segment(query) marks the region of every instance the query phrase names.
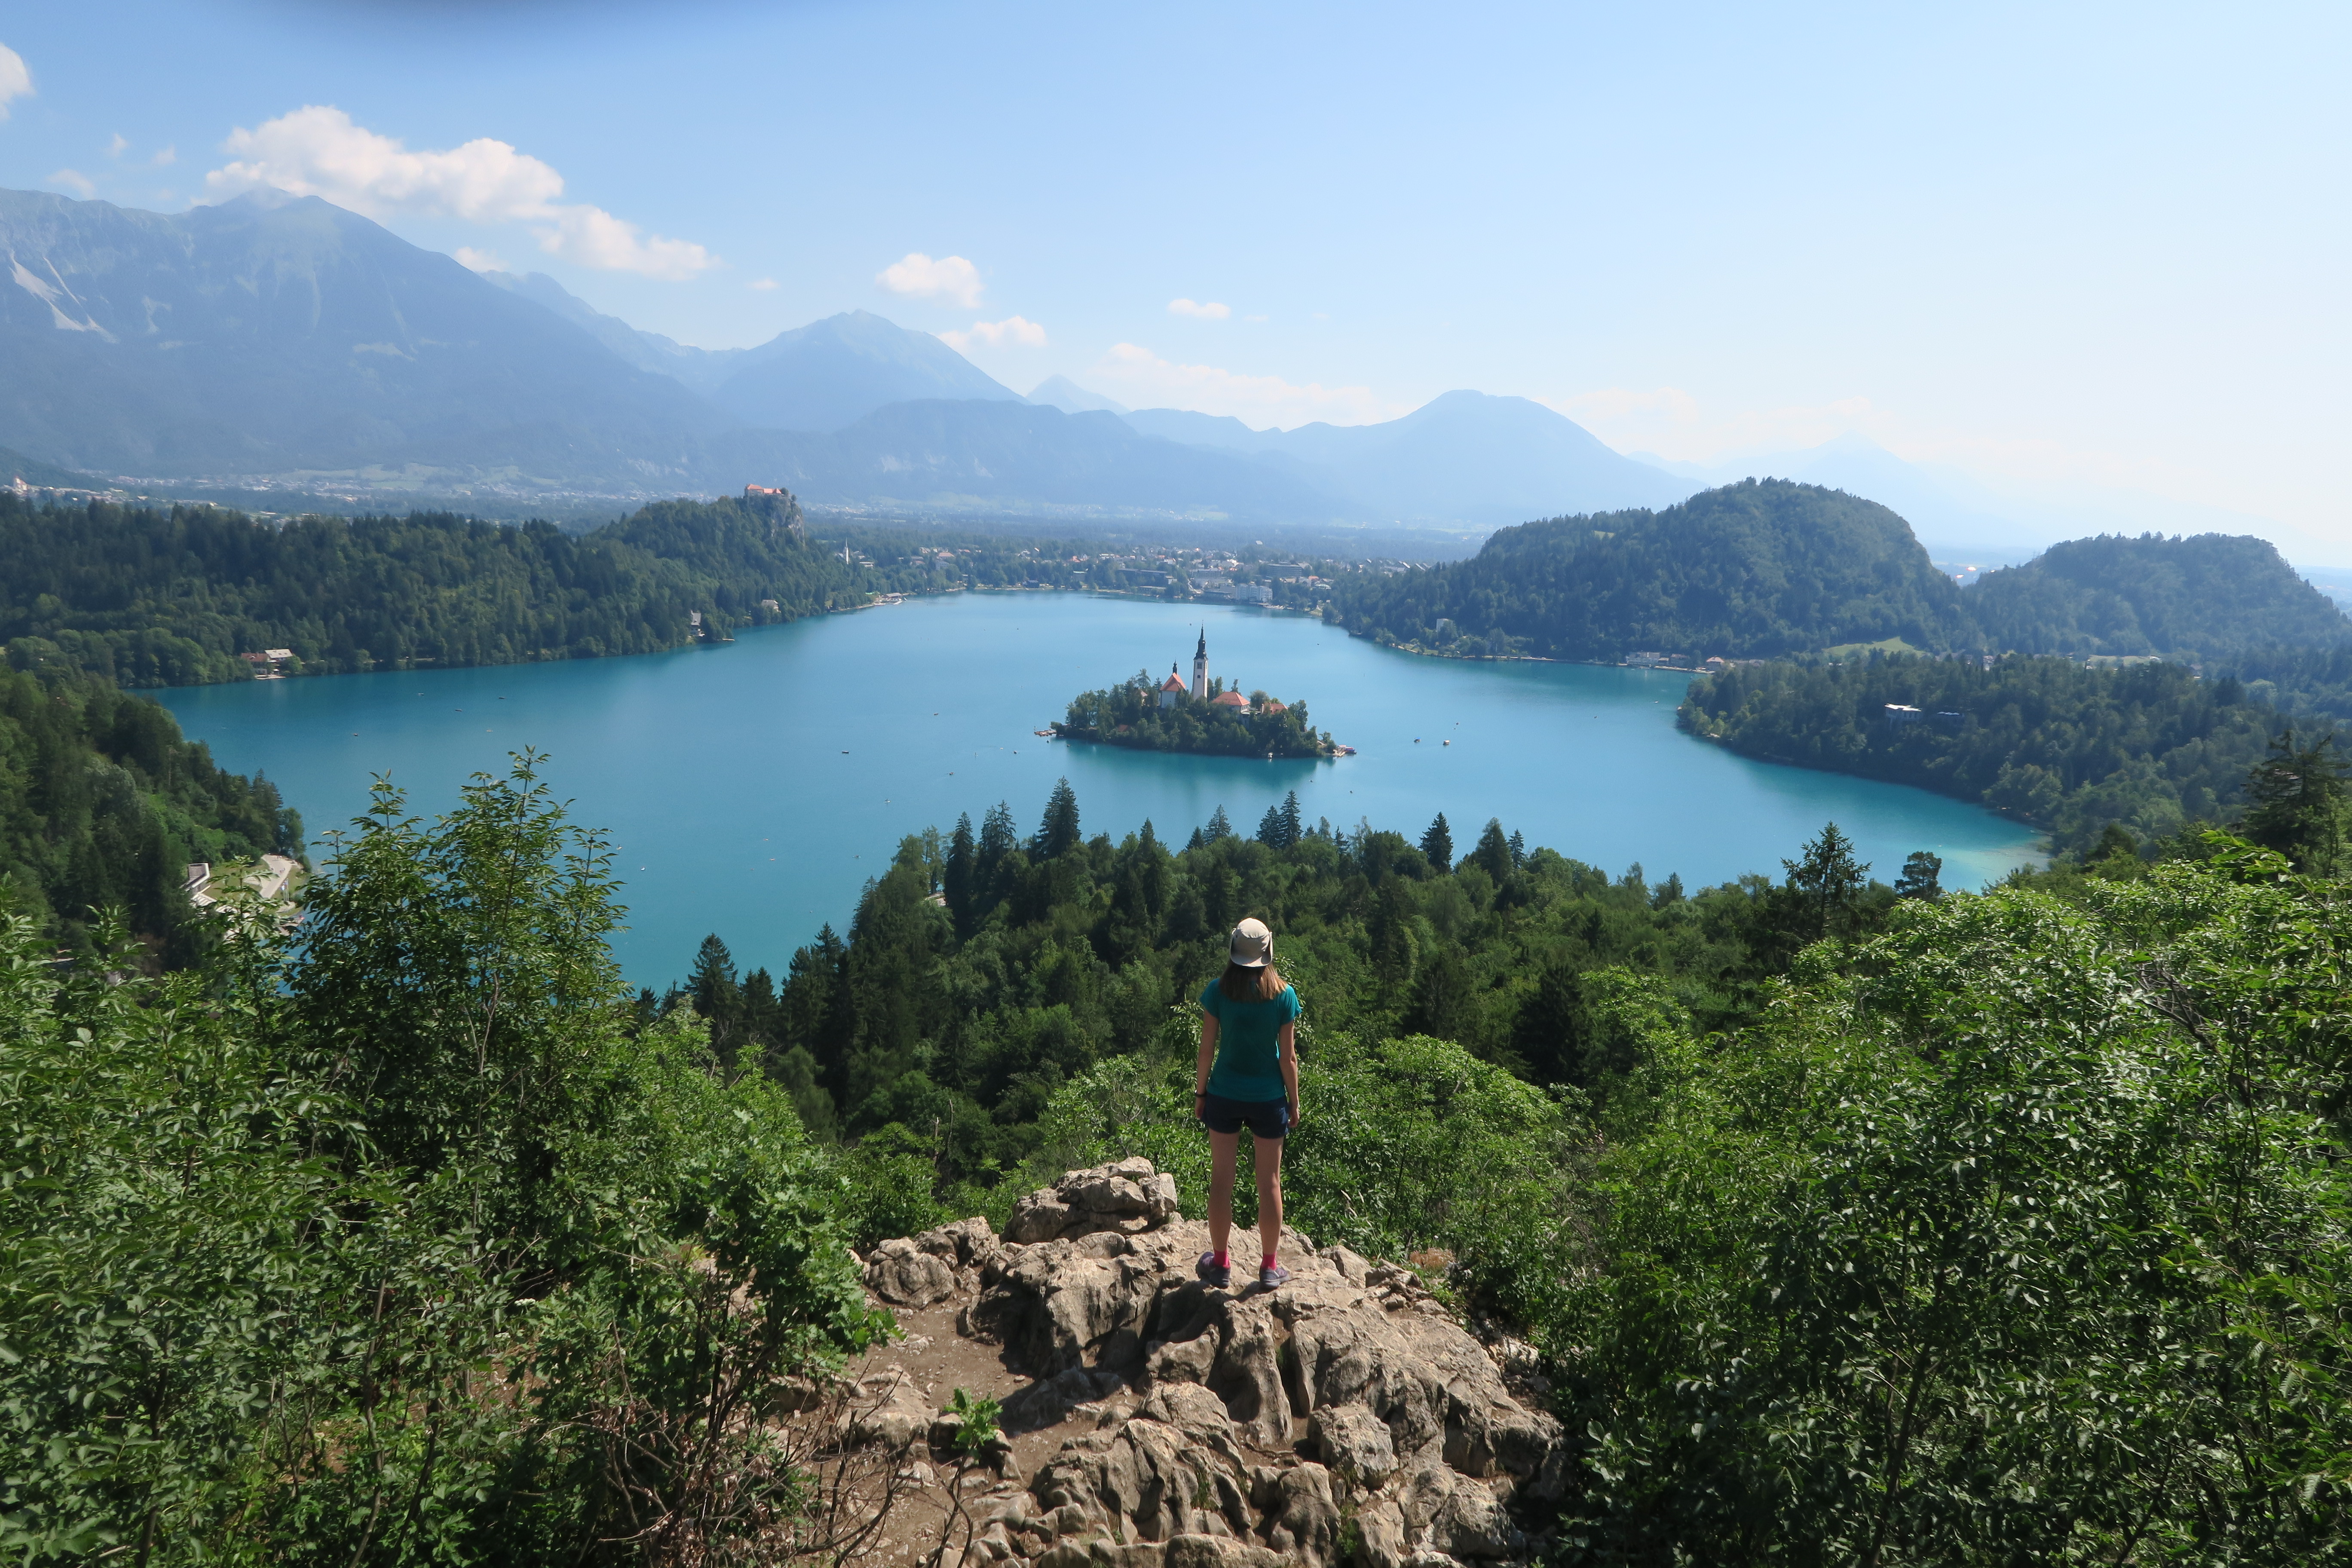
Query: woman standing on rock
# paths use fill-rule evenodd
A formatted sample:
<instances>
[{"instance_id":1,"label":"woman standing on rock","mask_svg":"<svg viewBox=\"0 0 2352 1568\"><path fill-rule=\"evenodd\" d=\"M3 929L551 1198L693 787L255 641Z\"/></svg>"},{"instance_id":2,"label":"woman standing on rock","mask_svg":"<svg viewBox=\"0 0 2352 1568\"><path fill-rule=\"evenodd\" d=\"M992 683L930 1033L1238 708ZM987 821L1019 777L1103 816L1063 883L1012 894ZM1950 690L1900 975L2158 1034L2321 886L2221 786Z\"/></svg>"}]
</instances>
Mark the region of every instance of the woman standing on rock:
<instances>
[{"instance_id":1,"label":"woman standing on rock","mask_svg":"<svg viewBox=\"0 0 2352 1568\"><path fill-rule=\"evenodd\" d=\"M1280 1172L1284 1138L1299 1116L1294 1025L1301 1007L1296 992L1273 967L1271 931L1255 918L1245 919L1232 931L1227 966L1199 997L1202 1014L1193 1111L1212 1134L1213 1167L1208 1208L1213 1250L1201 1256L1195 1272L1209 1284L1229 1289L1232 1202L1240 1133L1245 1126L1253 1135L1262 1251L1260 1289L1276 1289L1290 1277L1276 1260L1283 1213Z\"/></svg>"}]
</instances>

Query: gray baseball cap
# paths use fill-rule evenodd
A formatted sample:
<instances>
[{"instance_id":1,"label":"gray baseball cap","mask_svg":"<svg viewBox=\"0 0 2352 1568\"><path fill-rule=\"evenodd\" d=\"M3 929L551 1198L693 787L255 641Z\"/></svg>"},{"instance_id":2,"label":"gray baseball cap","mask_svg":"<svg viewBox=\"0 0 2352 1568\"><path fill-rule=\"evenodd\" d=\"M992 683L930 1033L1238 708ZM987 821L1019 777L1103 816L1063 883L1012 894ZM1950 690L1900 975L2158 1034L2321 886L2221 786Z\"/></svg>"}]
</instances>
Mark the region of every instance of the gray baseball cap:
<instances>
[{"instance_id":1,"label":"gray baseball cap","mask_svg":"<svg viewBox=\"0 0 2352 1568\"><path fill-rule=\"evenodd\" d=\"M1272 933L1266 925L1253 917L1242 921L1232 931L1229 953L1230 963L1242 967L1263 967L1270 963L1272 955Z\"/></svg>"}]
</instances>

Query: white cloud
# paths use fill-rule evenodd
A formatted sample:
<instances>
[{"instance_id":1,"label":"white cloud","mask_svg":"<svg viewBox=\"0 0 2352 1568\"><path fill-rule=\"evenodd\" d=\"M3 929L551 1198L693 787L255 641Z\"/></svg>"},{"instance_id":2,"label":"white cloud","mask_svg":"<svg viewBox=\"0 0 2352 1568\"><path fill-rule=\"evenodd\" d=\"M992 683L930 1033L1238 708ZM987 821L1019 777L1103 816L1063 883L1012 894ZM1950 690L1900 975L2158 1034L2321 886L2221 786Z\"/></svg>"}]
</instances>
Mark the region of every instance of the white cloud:
<instances>
[{"instance_id":1,"label":"white cloud","mask_svg":"<svg viewBox=\"0 0 2352 1568\"><path fill-rule=\"evenodd\" d=\"M1289 426L1318 420L1339 424L1370 423L1400 416L1410 408L1383 400L1364 385L1326 386L1317 383L1295 384L1278 376L1244 374L1218 367L1171 363L1139 345L1123 342L1114 345L1094 369L1093 377L1121 388L1118 399L1134 406L1170 406L1242 418L1245 423Z\"/></svg>"},{"instance_id":2,"label":"white cloud","mask_svg":"<svg viewBox=\"0 0 2352 1568\"><path fill-rule=\"evenodd\" d=\"M777 281L772 278L762 278L750 281L745 287L754 291L772 291L779 287Z\"/></svg>"},{"instance_id":3,"label":"white cloud","mask_svg":"<svg viewBox=\"0 0 2352 1568\"><path fill-rule=\"evenodd\" d=\"M1016 314L998 322L975 321L969 331L946 331L937 335L961 353L976 342L991 347L1014 346L1037 347L1045 345L1047 339L1044 327Z\"/></svg>"},{"instance_id":4,"label":"white cloud","mask_svg":"<svg viewBox=\"0 0 2352 1568\"><path fill-rule=\"evenodd\" d=\"M1170 301L1166 309L1170 314L1202 320L1218 321L1228 319L1231 314L1230 306L1220 302L1197 302L1188 298L1178 298Z\"/></svg>"},{"instance_id":5,"label":"white cloud","mask_svg":"<svg viewBox=\"0 0 2352 1568\"><path fill-rule=\"evenodd\" d=\"M372 216L401 213L486 224L520 222L531 225L541 249L581 265L672 279L688 279L719 264L700 244L644 234L643 229L592 205L559 203L564 180L551 165L495 139L479 138L446 151L411 152L398 140L359 127L341 109L313 104L228 136L225 149L240 157L206 175L207 189L221 196L265 186L324 199Z\"/></svg>"},{"instance_id":6,"label":"white cloud","mask_svg":"<svg viewBox=\"0 0 2352 1568\"><path fill-rule=\"evenodd\" d=\"M29 70L20 55L4 45L0 45L0 121L8 118L8 103L16 98L33 95L34 89Z\"/></svg>"},{"instance_id":7,"label":"white cloud","mask_svg":"<svg viewBox=\"0 0 2352 1568\"><path fill-rule=\"evenodd\" d=\"M512 270L504 260L492 252L469 247L459 247L452 253L455 259L467 268L478 272L489 271L508 271Z\"/></svg>"},{"instance_id":8,"label":"white cloud","mask_svg":"<svg viewBox=\"0 0 2352 1568\"><path fill-rule=\"evenodd\" d=\"M645 234L640 227L591 205L574 205L550 209L551 223L535 230L541 249L548 254L599 269L627 271L670 280L687 279L717 264L701 244Z\"/></svg>"},{"instance_id":9,"label":"white cloud","mask_svg":"<svg viewBox=\"0 0 2352 1568\"><path fill-rule=\"evenodd\" d=\"M153 166L158 167L169 166L176 162L178 156L175 145L166 145L156 153L151 161Z\"/></svg>"},{"instance_id":10,"label":"white cloud","mask_svg":"<svg viewBox=\"0 0 2352 1568\"><path fill-rule=\"evenodd\" d=\"M52 185L61 185L78 191L83 199L88 199L93 195L96 188L93 181L84 174L71 168L64 168L52 173L46 181Z\"/></svg>"},{"instance_id":11,"label":"white cloud","mask_svg":"<svg viewBox=\"0 0 2352 1568\"><path fill-rule=\"evenodd\" d=\"M119 158L131 146L127 138L118 132L112 135L108 151L109 157Z\"/></svg>"},{"instance_id":12,"label":"white cloud","mask_svg":"<svg viewBox=\"0 0 2352 1568\"><path fill-rule=\"evenodd\" d=\"M975 266L965 258L950 256L936 259L921 252L912 252L877 275L877 281L894 293L912 297L947 297L968 308L977 305L985 287Z\"/></svg>"}]
</instances>

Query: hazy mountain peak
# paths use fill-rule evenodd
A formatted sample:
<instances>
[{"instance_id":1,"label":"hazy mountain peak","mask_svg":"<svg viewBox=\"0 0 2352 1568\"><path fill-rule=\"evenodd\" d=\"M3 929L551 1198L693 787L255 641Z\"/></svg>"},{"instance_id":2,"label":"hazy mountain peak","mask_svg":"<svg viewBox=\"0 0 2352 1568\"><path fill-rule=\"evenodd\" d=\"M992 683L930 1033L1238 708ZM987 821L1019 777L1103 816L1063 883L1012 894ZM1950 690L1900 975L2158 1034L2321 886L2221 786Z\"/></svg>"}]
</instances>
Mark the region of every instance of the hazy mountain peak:
<instances>
[{"instance_id":1,"label":"hazy mountain peak","mask_svg":"<svg viewBox=\"0 0 2352 1568\"><path fill-rule=\"evenodd\" d=\"M0 287L0 443L66 466L101 473L164 476L242 474L417 465L451 474L483 468L516 474L626 470L637 447L659 451L718 422L716 413L673 381L645 376L614 360L579 327L472 274L448 257L416 247L368 219L316 198L258 195L171 216L36 193L0 192L0 252L14 258L17 287ZM59 305L23 282L44 283Z\"/></svg>"},{"instance_id":2,"label":"hazy mountain peak","mask_svg":"<svg viewBox=\"0 0 2352 1568\"><path fill-rule=\"evenodd\" d=\"M928 399L1023 401L934 335L909 331L873 312L856 309L782 333L763 345L743 352L711 391L719 404L748 426L794 430L837 430L889 404Z\"/></svg>"},{"instance_id":3,"label":"hazy mountain peak","mask_svg":"<svg viewBox=\"0 0 2352 1568\"><path fill-rule=\"evenodd\" d=\"M1122 416L1129 416L1131 411L1115 401L1082 387L1063 375L1055 374L1039 383L1028 395L1031 403L1057 407L1066 413L1107 412Z\"/></svg>"}]
</instances>

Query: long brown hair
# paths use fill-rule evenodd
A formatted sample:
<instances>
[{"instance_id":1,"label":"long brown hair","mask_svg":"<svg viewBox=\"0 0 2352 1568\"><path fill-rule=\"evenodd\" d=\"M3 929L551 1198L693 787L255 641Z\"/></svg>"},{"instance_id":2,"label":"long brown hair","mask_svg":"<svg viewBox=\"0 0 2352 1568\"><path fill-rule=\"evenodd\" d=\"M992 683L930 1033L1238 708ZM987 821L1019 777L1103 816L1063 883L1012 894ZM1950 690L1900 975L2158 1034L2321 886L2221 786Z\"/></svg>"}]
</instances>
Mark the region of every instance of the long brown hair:
<instances>
[{"instance_id":1,"label":"long brown hair","mask_svg":"<svg viewBox=\"0 0 2352 1568\"><path fill-rule=\"evenodd\" d=\"M1223 996L1235 1002L1271 1001L1278 997L1286 987L1286 983L1270 962L1260 967L1244 966L1228 962L1219 982Z\"/></svg>"}]
</instances>

